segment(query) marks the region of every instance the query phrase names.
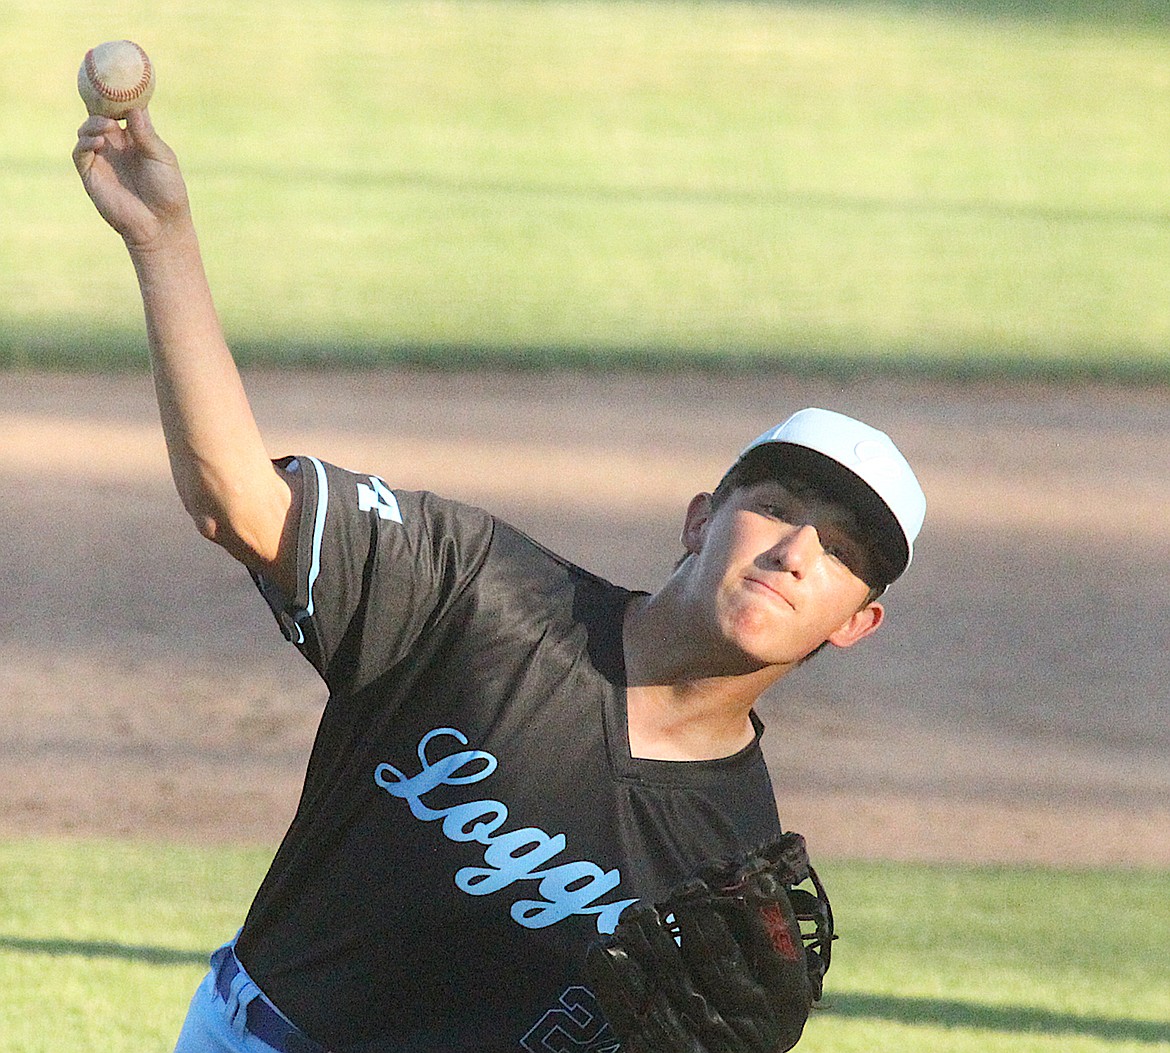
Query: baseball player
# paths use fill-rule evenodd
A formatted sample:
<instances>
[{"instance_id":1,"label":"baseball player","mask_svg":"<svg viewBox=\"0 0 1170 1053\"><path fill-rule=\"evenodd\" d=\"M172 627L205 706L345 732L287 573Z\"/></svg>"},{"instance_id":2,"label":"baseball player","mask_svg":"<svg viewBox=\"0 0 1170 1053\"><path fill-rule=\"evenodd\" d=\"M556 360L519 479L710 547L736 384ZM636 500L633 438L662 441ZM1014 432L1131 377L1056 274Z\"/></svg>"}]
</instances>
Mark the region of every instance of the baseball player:
<instances>
[{"instance_id":1,"label":"baseball player","mask_svg":"<svg viewBox=\"0 0 1170 1053\"><path fill-rule=\"evenodd\" d=\"M485 511L302 455L270 460L217 320L179 166L143 111L132 111L124 124L93 116L80 129L73 160L95 207L126 243L140 283L160 414L176 487L197 528L248 568L287 638L319 672L329 692L297 812L236 938L216 951L178 1039L178 1051L433 1053L618 1049L619 1041L584 976L586 951L616 929L625 910L677 887L711 859L734 855L782 834L760 744L759 695L825 643L847 648L872 634L883 621L882 591L908 566L926 504L911 468L883 432L820 408L798 412L747 448L712 493L698 493L682 514L683 560L653 595L621 588L560 558ZM634 1038L626 1050L661 1048Z\"/></svg>"}]
</instances>

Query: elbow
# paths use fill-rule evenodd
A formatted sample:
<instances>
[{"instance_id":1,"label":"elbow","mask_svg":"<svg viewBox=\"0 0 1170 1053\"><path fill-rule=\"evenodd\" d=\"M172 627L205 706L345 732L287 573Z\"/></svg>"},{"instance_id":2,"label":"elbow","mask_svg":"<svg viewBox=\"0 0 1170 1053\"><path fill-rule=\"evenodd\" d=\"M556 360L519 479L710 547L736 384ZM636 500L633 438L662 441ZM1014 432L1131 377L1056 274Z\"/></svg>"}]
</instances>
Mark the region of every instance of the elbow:
<instances>
[{"instance_id":1,"label":"elbow","mask_svg":"<svg viewBox=\"0 0 1170 1053\"><path fill-rule=\"evenodd\" d=\"M183 496L183 504L195 527L202 536L226 551L231 556L252 570L263 571L276 561L287 508L287 500L283 508L275 501L271 507L254 501L234 500L220 500L202 489L196 496Z\"/></svg>"},{"instance_id":2,"label":"elbow","mask_svg":"<svg viewBox=\"0 0 1170 1053\"><path fill-rule=\"evenodd\" d=\"M282 474L266 458L241 466L232 461L225 465L205 458L181 457L171 452L173 482L183 506L200 535L214 543L251 570L263 572L278 561L293 502L293 490Z\"/></svg>"},{"instance_id":3,"label":"elbow","mask_svg":"<svg viewBox=\"0 0 1170 1053\"><path fill-rule=\"evenodd\" d=\"M224 548L234 552L238 547L239 537L230 527L228 517L220 510L209 507L205 504L184 499L184 506L196 529L202 537Z\"/></svg>"},{"instance_id":4,"label":"elbow","mask_svg":"<svg viewBox=\"0 0 1170 1053\"><path fill-rule=\"evenodd\" d=\"M201 536L225 548L230 547L231 500L223 498L223 487L214 485L214 481L198 464L176 458L172 450L171 461L173 482L183 507Z\"/></svg>"},{"instance_id":5,"label":"elbow","mask_svg":"<svg viewBox=\"0 0 1170 1053\"><path fill-rule=\"evenodd\" d=\"M245 563L251 563L251 554L240 532L234 525L227 509L218 506L204 495L194 498L183 495L183 504L196 529L202 537L214 543Z\"/></svg>"},{"instance_id":6,"label":"elbow","mask_svg":"<svg viewBox=\"0 0 1170 1053\"><path fill-rule=\"evenodd\" d=\"M221 520L214 515L204 510L193 509L188 506L187 510L199 534L206 539L222 546L224 542L225 532L221 525Z\"/></svg>"},{"instance_id":7,"label":"elbow","mask_svg":"<svg viewBox=\"0 0 1170 1053\"><path fill-rule=\"evenodd\" d=\"M234 528L229 519L204 512L192 512L191 517L197 530L205 538L218 546L247 568L254 570L264 570L269 562L259 549L258 545L246 534Z\"/></svg>"}]
</instances>

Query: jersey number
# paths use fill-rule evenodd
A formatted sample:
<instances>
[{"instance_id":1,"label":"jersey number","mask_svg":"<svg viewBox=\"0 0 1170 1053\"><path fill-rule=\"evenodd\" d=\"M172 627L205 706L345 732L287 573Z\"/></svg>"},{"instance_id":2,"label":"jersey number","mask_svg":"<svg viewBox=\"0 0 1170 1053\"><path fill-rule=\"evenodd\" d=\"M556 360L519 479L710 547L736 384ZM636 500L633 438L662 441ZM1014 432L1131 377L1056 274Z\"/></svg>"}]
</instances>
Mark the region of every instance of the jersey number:
<instances>
[{"instance_id":1,"label":"jersey number","mask_svg":"<svg viewBox=\"0 0 1170 1053\"><path fill-rule=\"evenodd\" d=\"M382 480L370 475L370 486L363 483L357 484L359 510L364 511L375 510L381 519L402 523L402 517L398 502L395 496Z\"/></svg>"},{"instance_id":2,"label":"jersey number","mask_svg":"<svg viewBox=\"0 0 1170 1053\"><path fill-rule=\"evenodd\" d=\"M560 998L560 1007L549 1010L521 1041L522 1046L531 1053L618 1053L619 1041L597 1007L593 995L587 988L576 986L568 989Z\"/></svg>"}]
</instances>

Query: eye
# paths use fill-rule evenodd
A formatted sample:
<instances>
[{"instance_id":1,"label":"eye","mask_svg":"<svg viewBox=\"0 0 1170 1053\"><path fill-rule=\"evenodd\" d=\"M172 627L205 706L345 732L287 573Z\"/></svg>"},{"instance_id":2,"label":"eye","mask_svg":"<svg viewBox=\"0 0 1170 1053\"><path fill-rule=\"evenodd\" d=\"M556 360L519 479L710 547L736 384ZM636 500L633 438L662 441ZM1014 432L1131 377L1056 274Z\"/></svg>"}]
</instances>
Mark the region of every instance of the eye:
<instances>
[{"instance_id":1,"label":"eye","mask_svg":"<svg viewBox=\"0 0 1170 1053\"><path fill-rule=\"evenodd\" d=\"M787 522L791 521L793 511L790 503L775 501L762 501L758 506L761 512L771 517Z\"/></svg>"},{"instance_id":2,"label":"eye","mask_svg":"<svg viewBox=\"0 0 1170 1053\"><path fill-rule=\"evenodd\" d=\"M857 574L865 561L861 551L855 543L848 539L839 539L829 538L822 540L822 549L833 561L844 567L852 573Z\"/></svg>"},{"instance_id":3,"label":"eye","mask_svg":"<svg viewBox=\"0 0 1170 1053\"><path fill-rule=\"evenodd\" d=\"M825 553L834 560L847 566L851 565L852 554L847 546L839 544L834 544L830 542L823 545L822 547Z\"/></svg>"}]
</instances>

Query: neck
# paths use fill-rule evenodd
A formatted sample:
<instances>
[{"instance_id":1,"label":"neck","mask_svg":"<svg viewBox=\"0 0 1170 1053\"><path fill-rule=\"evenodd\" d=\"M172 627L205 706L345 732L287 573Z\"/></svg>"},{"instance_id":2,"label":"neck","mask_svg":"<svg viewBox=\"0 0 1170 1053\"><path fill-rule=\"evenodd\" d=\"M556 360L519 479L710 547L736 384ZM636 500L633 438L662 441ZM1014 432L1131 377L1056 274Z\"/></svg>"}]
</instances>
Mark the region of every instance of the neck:
<instances>
[{"instance_id":1,"label":"neck","mask_svg":"<svg viewBox=\"0 0 1170 1053\"><path fill-rule=\"evenodd\" d=\"M753 741L755 733L750 714L760 695L786 673L791 666L759 666L738 655L729 655L699 637L676 609L667 590L636 602L627 610L624 628L624 644L627 678L627 708L631 753L637 757L672 760L703 760L731 756Z\"/></svg>"}]
</instances>

